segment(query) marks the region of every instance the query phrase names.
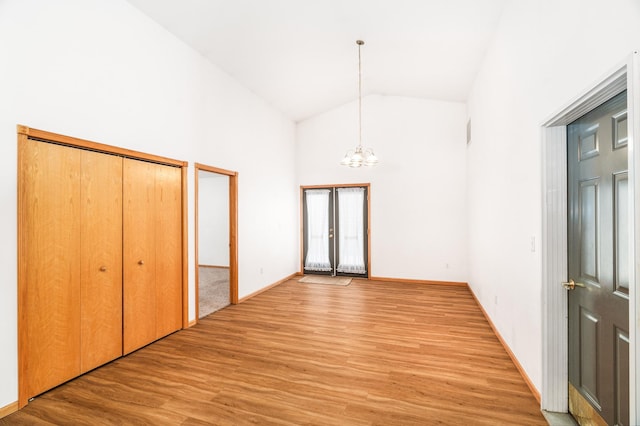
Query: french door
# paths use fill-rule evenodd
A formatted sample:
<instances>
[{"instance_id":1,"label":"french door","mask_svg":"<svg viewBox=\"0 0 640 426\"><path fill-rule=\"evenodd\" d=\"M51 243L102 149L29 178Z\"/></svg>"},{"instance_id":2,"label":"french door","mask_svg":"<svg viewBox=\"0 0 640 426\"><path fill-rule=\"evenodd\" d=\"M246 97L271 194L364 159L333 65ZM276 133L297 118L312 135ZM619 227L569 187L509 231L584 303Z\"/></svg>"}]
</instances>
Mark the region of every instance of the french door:
<instances>
[{"instance_id":1,"label":"french door","mask_svg":"<svg viewBox=\"0 0 640 426\"><path fill-rule=\"evenodd\" d=\"M368 221L369 201L369 185L359 185L357 186L335 186L302 188L303 223L303 273L308 274L339 275L344 276L369 277L369 236Z\"/></svg>"}]
</instances>

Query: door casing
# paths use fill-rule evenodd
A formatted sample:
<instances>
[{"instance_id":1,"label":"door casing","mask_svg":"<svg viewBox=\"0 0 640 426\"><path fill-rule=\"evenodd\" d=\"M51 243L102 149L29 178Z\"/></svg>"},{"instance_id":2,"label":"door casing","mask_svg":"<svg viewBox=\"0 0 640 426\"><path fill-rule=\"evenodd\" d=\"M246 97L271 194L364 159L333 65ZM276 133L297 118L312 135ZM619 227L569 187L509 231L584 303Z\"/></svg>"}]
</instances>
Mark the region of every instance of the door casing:
<instances>
[{"instance_id":1,"label":"door casing","mask_svg":"<svg viewBox=\"0 0 640 426\"><path fill-rule=\"evenodd\" d=\"M199 243L198 239L199 231L199 211L198 200L199 196L198 183L199 170L229 176L229 275L230 297L230 303L235 305L239 303L238 294L238 219L238 172L197 163L195 163L195 280L196 284L195 289L195 322L199 322Z\"/></svg>"},{"instance_id":2,"label":"door casing","mask_svg":"<svg viewBox=\"0 0 640 426\"><path fill-rule=\"evenodd\" d=\"M640 248L640 195L635 188L640 188L640 150L635 149L636 138L640 137L640 60L638 52L633 52L624 62L616 67L604 78L585 91L541 125L542 151L542 348L542 374L541 409L554 412L568 412L568 406L568 313L567 294L560 284L567 279L567 168L566 125L573 121L623 90L627 89L629 186L630 232L629 262L630 266L629 311L629 333L631 342L629 358L630 392L630 418L632 424L640 424L639 378L635 376L639 363L640 346L638 340L638 305L640 301L635 278L640 275L640 263L635 262L635 254Z\"/></svg>"}]
</instances>

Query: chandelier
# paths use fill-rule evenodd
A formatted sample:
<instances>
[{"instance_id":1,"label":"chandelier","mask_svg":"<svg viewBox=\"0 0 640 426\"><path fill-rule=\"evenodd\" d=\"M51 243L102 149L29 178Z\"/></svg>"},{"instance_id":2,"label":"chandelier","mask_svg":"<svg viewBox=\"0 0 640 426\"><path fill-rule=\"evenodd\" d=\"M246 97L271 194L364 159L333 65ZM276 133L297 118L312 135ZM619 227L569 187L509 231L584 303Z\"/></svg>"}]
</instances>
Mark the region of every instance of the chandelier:
<instances>
[{"instance_id":1,"label":"chandelier","mask_svg":"<svg viewBox=\"0 0 640 426\"><path fill-rule=\"evenodd\" d=\"M361 40L357 40L356 43L358 46L358 145L353 149L347 151L340 164L355 168L361 167L362 165L369 166L375 166L379 161L371 148L366 148L362 146L362 84L361 47L365 42Z\"/></svg>"}]
</instances>

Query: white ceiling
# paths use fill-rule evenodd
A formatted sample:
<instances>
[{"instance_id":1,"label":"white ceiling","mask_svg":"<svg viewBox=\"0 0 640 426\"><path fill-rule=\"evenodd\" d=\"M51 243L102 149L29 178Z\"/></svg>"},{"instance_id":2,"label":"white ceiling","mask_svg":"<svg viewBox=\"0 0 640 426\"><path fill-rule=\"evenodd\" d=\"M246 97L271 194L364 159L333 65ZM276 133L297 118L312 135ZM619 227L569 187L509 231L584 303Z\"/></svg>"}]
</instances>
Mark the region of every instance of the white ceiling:
<instances>
[{"instance_id":1,"label":"white ceiling","mask_svg":"<svg viewBox=\"0 0 640 426\"><path fill-rule=\"evenodd\" d=\"M407 96L454 101L465 101L498 22L505 0L127 0L132 4L192 47L255 93L296 121L318 114L357 98L357 39L362 39L363 95L372 94Z\"/></svg>"}]
</instances>

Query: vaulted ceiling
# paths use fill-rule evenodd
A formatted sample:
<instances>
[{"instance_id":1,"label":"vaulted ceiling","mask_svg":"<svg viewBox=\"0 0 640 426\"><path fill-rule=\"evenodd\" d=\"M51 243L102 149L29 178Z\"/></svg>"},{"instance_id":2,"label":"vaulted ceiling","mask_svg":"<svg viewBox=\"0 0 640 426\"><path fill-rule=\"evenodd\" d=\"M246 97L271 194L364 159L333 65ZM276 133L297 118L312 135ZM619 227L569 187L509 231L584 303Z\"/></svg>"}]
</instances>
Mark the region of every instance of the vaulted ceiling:
<instances>
[{"instance_id":1,"label":"vaulted ceiling","mask_svg":"<svg viewBox=\"0 0 640 426\"><path fill-rule=\"evenodd\" d=\"M465 101L499 21L505 0L127 0L133 5L200 53L246 87L296 121L316 115L357 98L358 61L356 39L362 39L363 95L372 94L406 96L455 101Z\"/></svg>"}]
</instances>

